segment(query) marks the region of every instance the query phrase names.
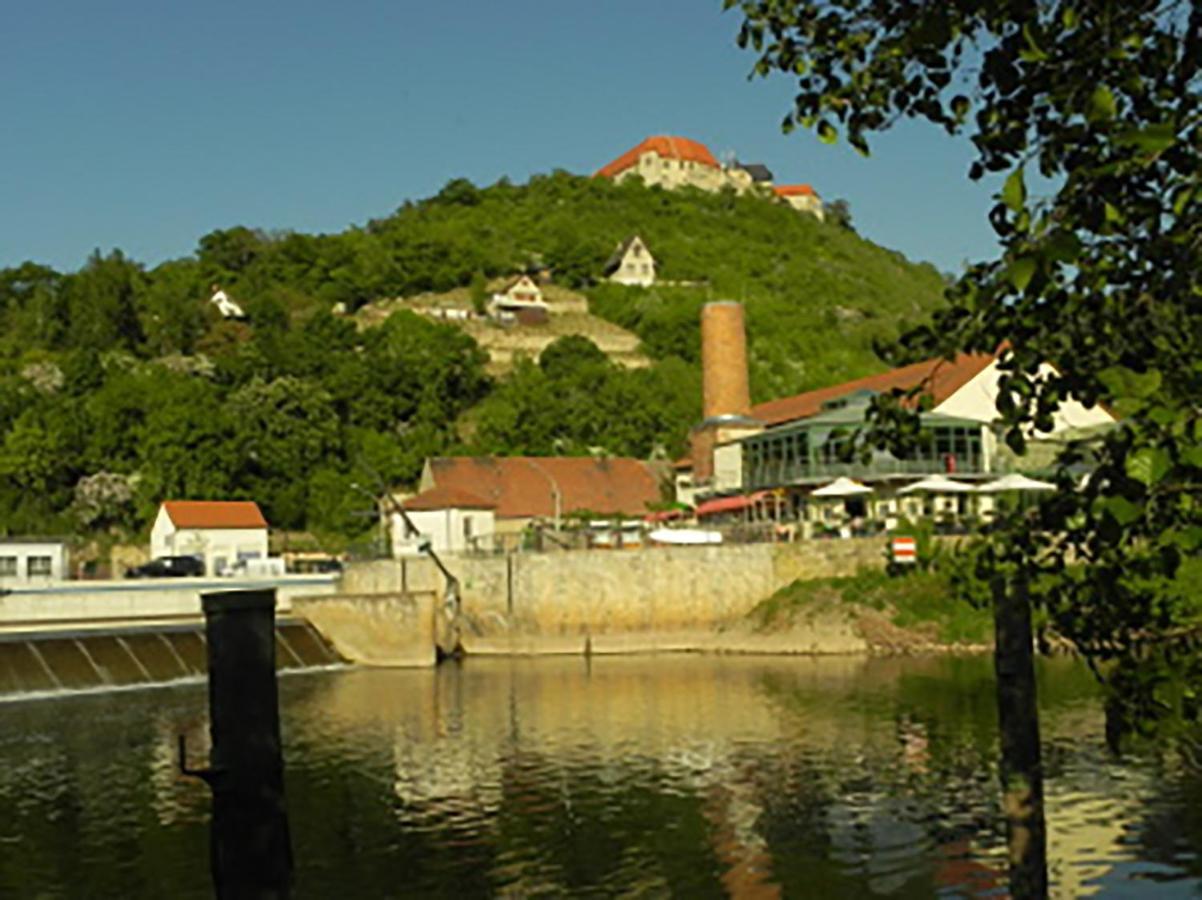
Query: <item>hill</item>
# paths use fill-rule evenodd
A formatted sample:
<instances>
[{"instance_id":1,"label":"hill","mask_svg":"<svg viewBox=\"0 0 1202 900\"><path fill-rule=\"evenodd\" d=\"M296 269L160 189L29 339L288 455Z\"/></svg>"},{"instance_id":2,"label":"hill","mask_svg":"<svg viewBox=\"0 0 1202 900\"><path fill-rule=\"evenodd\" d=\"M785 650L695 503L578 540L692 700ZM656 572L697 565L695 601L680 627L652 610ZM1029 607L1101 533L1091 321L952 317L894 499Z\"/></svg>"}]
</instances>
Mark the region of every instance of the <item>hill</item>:
<instances>
[{"instance_id":1,"label":"hill","mask_svg":"<svg viewBox=\"0 0 1202 900\"><path fill-rule=\"evenodd\" d=\"M700 412L696 311L707 298L742 298L748 309L753 391L757 400L880 369L870 346L923 316L939 301L940 277L837 226L819 222L763 198L658 189L555 173L517 187L504 181L483 190L455 180L436 196L337 235L269 234L238 226L203 236L194 255L148 269L118 252L93 255L77 272L61 273L32 262L0 271L0 531L123 534L145 528L159 500L171 497L256 498L276 527L313 529L335 538L371 529L364 489L414 480L426 455L454 452L667 455L678 453ZM514 355L504 379L490 378L486 347L498 336L415 314L432 297L531 268L551 271L556 288L586 297L593 314L637 335L650 366L619 367L581 333L610 327L585 319L562 334L510 331L510 352L530 336L529 357ZM659 260L660 277L693 287L625 288L596 282L613 247L634 232L641 235ZM218 283L247 311L247 322L223 321L207 298ZM352 315L369 305L377 327L358 328Z\"/></svg>"},{"instance_id":2,"label":"hill","mask_svg":"<svg viewBox=\"0 0 1202 900\"><path fill-rule=\"evenodd\" d=\"M476 271L492 278L539 263L549 266L557 284L582 290L590 300L592 312L638 334L652 358L698 359L698 309L706 299L740 299L747 304L753 394L757 401L867 374L882 366L872 350L873 342L897 337L900 324L922 319L940 301L944 280L930 264L916 264L835 224L825 224L764 197L643 187L636 179L621 184L557 173L535 177L521 188L502 182L483 190L457 180L429 201L401 208L394 216L371 223L366 230L393 258L415 260L419 246L428 250L422 263L412 262L398 273L395 295L467 284ZM618 243L637 232L656 256L661 280L700 283L699 287L638 289L596 283L606 259Z\"/></svg>"}]
</instances>

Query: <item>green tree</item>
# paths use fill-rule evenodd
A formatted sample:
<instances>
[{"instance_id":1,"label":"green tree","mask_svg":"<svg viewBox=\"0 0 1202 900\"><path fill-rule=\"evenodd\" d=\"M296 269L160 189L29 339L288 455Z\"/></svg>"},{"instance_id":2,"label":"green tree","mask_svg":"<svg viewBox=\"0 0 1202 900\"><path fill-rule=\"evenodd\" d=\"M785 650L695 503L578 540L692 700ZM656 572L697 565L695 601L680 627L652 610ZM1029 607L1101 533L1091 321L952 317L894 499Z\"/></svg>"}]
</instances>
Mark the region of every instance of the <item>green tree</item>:
<instances>
[{"instance_id":1,"label":"green tree","mask_svg":"<svg viewBox=\"0 0 1202 900\"><path fill-rule=\"evenodd\" d=\"M321 464L340 455L341 445L340 427L329 394L313 382L285 375L270 382L255 380L229 395L226 410L233 427L233 441L240 462L235 480L242 493L261 502L271 521L282 527L301 528L306 524L308 476Z\"/></svg>"},{"instance_id":2,"label":"green tree","mask_svg":"<svg viewBox=\"0 0 1202 900\"><path fill-rule=\"evenodd\" d=\"M484 315L487 309L488 294L487 279L482 271L477 271L473 275L469 288L470 298L474 312L478 315Z\"/></svg>"},{"instance_id":3,"label":"green tree","mask_svg":"<svg viewBox=\"0 0 1202 900\"><path fill-rule=\"evenodd\" d=\"M868 136L902 117L918 118L971 141L976 155L969 177L1005 173L989 218L1002 246L1000 257L969 268L930 327L911 332L903 341L911 352L993 351L1004 345L998 410L1010 445L1021 452L1031 429L1049 430L1056 410L1069 394L1088 404L1103 403L1123 415L1121 426L1089 448L1067 446L1060 457L1062 491L1003 520L985 561L994 587L1000 648L1029 649L1029 595L1046 605L1058 629L1077 643L1137 717L1166 708L1165 668L1147 663L1146 639L1202 627L1202 604L1191 590L1202 540L1202 506L1196 501L1202 468L1202 425L1196 399L1202 384L1198 273L1202 268L1200 198L1202 3L1001 0L915 6L867 0L725 0L745 15L738 41L758 52L757 73L779 70L797 77L798 92L784 127L809 126L827 143L844 134L852 146L867 154ZM999 702L1003 725L1014 725L1004 743L1003 775L1024 798L1010 826L1034 850L1042 843L1037 726L1022 690L1033 690L1027 659L1016 667L999 652ZM1012 875L1015 895L1039 895L1045 874L1022 856ZM1160 641L1179 671L1202 674L1196 655ZM900 416L895 397L878 404L878 422L888 425ZM1073 466L1092 470L1083 490L1074 490Z\"/></svg>"},{"instance_id":4,"label":"green tree","mask_svg":"<svg viewBox=\"0 0 1202 900\"><path fill-rule=\"evenodd\" d=\"M104 257L96 250L81 270L67 279L65 285L67 308L70 320L68 337L73 346L104 351L118 348L135 350L142 342L141 324L137 316L138 299L145 286L145 277L141 266L129 260L117 249Z\"/></svg>"},{"instance_id":5,"label":"green tree","mask_svg":"<svg viewBox=\"0 0 1202 900\"><path fill-rule=\"evenodd\" d=\"M825 220L829 223L849 231L854 231L851 209L848 201L838 197L825 205Z\"/></svg>"}]
</instances>

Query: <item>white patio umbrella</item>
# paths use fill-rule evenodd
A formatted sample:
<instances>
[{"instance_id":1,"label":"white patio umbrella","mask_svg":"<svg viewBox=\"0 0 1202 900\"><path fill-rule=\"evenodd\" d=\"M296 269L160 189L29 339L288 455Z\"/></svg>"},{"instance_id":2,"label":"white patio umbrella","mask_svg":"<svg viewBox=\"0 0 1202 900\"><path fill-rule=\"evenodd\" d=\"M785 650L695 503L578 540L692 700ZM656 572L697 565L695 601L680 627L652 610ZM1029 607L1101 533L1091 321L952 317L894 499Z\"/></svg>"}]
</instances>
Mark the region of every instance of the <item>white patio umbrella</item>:
<instances>
[{"instance_id":1,"label":"white patio umbrella","mask_svg":"<svg viewBox=\"0 0 1202 900\"><path fill-rule=\"evenodd\" d=\"M1012 473L999 478L994 481L979 486L975 489L981 493L996 493L1010 491L1051 491L1056 490L1056 486L1051 483L1030 478L1018 473Z\"/></svg>"},{"instance_id":2,"label":"white patio umbrella","mask_svg":"<svg viewBox=\"0 0 1202 900\"><path fill-rule=\"evenodd\" d=\"M841 476L828 484L816 489L810 494L814 497L846 497L872 493L873 489L852 479Z\"/></svg>"},{"instance_id":3,"label":"white patio umbrella","mask_svg":"<svg viewBox=\"0 0 1202 900\"><path fill-rule=\"evenodd\" d=\"M897 493L906 494L921 492L938 493L974 493L977 488L966 483L952 480L941 474L935 474L902 488Z\"/></svg>"}]
</instances>

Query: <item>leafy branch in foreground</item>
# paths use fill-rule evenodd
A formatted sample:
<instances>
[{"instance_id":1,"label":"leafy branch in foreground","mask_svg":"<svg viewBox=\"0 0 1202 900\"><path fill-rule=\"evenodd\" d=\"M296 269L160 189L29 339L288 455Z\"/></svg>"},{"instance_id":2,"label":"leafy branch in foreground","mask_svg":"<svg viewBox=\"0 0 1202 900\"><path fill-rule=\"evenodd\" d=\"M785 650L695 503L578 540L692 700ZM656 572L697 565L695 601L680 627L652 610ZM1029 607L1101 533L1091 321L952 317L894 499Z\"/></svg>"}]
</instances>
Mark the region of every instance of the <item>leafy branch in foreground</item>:
<instances>
[{"instance_id":1,"label":"leafy branch in foreground","mask_svg":"<svg viewBox=\"0 0 1202 900\"><path fill-rule=\"evenodd\" d=\"M1202 626L1202 606L1196 590L1202 534L1202 504L1189 486L1202 481L1202 286L1200 77L1202 58L1202 5L1179 2L1080 2L1076 0L976 0L924 5L877 0L811 2L792 0L726 0L745 16L738 41L757 52L756 73L784 72L797 78L798 94L784 127L808 126L829 142L842 133L859 152L869 153L868 136L903 118L921 119L970 141L976 150L968 178L1000 177L989 219L1002 245L999 258L969 267L932 323L903 337L904 354L1002 351L998 412L1006 441L1019 453L1034 433L1048 431L1067 397L1114 409L1123 421L1094 447L1065 446L1058 456L1060 492L1003 520L991 540L996 570L1011 569L1035 585L1057 628L1097 662L1145 713L1161 709L1159 676L1132 678L1129 670L1147 653L1148 638ZM877 424L895 424L906 415L895 397L881 401Z\"/></svg>"}]
</instances>

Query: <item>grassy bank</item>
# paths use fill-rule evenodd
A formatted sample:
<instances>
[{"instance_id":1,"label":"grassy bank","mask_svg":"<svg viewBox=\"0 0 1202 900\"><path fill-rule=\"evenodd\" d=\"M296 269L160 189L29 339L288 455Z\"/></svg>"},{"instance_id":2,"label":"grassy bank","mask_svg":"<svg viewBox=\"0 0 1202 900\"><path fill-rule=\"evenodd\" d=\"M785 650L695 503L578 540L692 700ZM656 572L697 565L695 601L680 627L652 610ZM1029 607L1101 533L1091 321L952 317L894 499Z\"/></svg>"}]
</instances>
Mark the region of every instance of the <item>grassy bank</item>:
<instances>
[{"instance_id":1,"label":"grassy bank","mask_svg":"<svg viewBox=\"0 0 1202 900\"><path fill-rule=\"evenodd\" d=\"M785 628L798 621L840 606L860 614L861 625L884 623L912 635L916 641L944 644L985 644L991 639L992 619L989 609L972 604L947 572L927 570L892 576L882 571L862 569L852 576L794 581L759 604L747 616L757 630L767 631Z\"/></svg>"}]
</instances>

